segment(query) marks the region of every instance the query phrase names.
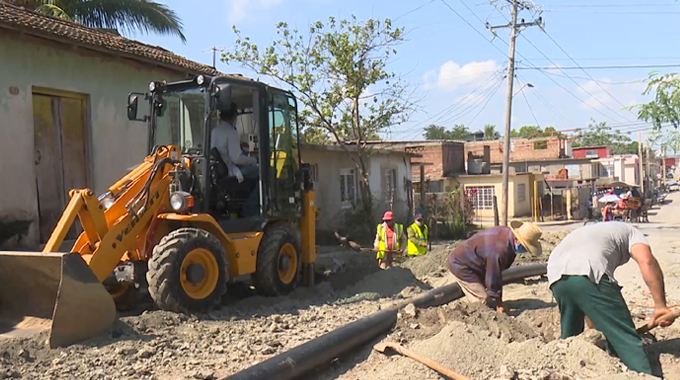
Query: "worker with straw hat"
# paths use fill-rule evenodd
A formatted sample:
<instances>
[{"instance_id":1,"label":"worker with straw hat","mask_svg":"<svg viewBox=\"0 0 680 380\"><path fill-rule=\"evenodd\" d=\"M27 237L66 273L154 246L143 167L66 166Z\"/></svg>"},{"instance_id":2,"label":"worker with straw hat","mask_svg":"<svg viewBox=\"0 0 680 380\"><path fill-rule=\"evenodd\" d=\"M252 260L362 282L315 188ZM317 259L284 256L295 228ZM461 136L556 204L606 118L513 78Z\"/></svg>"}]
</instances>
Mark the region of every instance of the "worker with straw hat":
<instances>
[{"instance_id":1,"label":"worker with straw hat","mask_svg":"<svg viewBox=\"0 0 680 380\"><path fill-rule=\"evenodd\" d=\"M621 293L621 288L615 280L613 274L618 267L626 263L632 258L637 264L654 301L654 310L649 322L649 327L655 326L658 318L670 313L666 303L663 274L658 262L652 254L649 242L642 232L627 223L616 221L583 226L568 234L552 252L547 262L547 275L550 288L560 309L561 338L565 339L582 333L584 329L584 319L588 318L594 328L603 333L608 343L608 351L617 356L631 370L652 375L650 363L644 351L641 337L637 333L630 312ZM665 328L673 321L659 321L658 325Z\"/></svg>"},{"instance_id":2,"label":"worker with straw hat","mask_svg":"<svg viewBox=\"0 0 680 380\"><path fill-rule=\"evenodd\" d=\"M509 226L499 226L478 232L458 246L449 255L447 261L448 267L454 276L455 281L459 284L469 302L481 302L501 312L506 312L502 299L502 271L511 266L517 254L529 253L534 256L542 256L542 247L539 241L542 234L541 228L532 223L513 220Z\"/></svg>"}]
</instances>

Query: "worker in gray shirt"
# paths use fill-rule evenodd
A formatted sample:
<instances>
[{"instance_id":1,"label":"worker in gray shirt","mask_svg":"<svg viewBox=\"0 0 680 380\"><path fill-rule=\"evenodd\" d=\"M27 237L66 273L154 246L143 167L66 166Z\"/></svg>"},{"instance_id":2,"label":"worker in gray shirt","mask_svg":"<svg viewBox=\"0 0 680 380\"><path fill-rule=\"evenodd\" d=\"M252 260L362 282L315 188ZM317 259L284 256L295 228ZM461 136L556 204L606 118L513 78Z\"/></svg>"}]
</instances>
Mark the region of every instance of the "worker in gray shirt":
<instances>
[{"instance_id":1,"label":"worker in gray shirt","mask_svg":"<svg viewBox=\"0 0 680 380\"><path fill-rule=\"evenodd\" d=\"M584 317L588 317L595 329L602 332L607 340L610 352L619 357L629 369L643 373L652 374L650 364L644 350L641 338L637 333L629 310L613 275L616 268L628 262L631 257L637 262L643 278L649 289L654 301L654 311L649 322L650 326L654 325L657 318L672 311L667 308L662 271L651 250L648 240L639 230L623 222L612 221L583 226L573 231L556 247L550 255L547 266L547 274L550 287L558 304L561 315L561 335L563 339L581 334L584 329ZM660 321L659 326L666 327L672 322Z\"/></svg>"}]
</instances>

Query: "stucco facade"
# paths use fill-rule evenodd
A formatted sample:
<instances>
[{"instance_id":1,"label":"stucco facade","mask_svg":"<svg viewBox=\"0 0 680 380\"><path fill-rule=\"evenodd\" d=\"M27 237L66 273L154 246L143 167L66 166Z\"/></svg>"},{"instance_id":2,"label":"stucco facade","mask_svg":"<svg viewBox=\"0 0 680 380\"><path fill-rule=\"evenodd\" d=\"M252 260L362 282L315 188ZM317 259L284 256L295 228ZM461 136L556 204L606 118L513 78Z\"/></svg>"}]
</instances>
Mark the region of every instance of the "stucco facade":
<instances>
[{"instance_id":1,"label":"stucco facade","mask_svg":"<svg viewBox=\"0 0 680 380\"><path fill-rule=\"evenodd\" d=\"M444 186L448 189L454 189L462 186L465 190L468 197L471 197L475 206L475 215L478 217L489 218L494 216L491 200L494 194L497 198L498 206L500 208L502 189L502 175L498 174L489 174L487 175L468 175L458 176L454 178L446 178ZM509 180L508 197L509 201L508 208L508 214L510 218L519 217L530 216L532 212L534 181L538 183L539 195L540 196L542 192L542 187L543 175L532 173L522 173L509 175Z\"/></svg>"},{"instance_id":2,"label":"stucco facade","mask_svg":"<svg viewBox=\"0 0 680 380\"><path fill-rule=\"evenodd\" d=\"M186 78L187 71L173 70L72 45L0 29L0 153L0 174L3 179L3 195L0 199L0 230L5 230L5 237L0 232L0 244L30 246L38 243L38 219L40 214L38 204L36 165L45 154L36 147L35 121L36 94L59 99L81 99L83 112L82 123L83 127L84 162L76 163L85 167L86 185L99 195L112 183L126 173L126 169L140 162L146 153L147 131L145 123L128 121L126 114L127 96L129 92L145 92L151 80L174 80ZM65 161L63 165L64 173L74 169ZM8 233L14 233L15 237L8 238Z\"/></svg>"},{"instance_id":3,"label":"stucco facade","mask_svg":"<svg viewBox=\"0 0 680 380\"><path fill-rule=\"evenodd\" d=\"M301 151L302 160L312 166L312 174L316 195L316 203L318 208L317 229L324 231L332 230L341 227L343 213L352 208L352 199L356 199L359 195L358 182L359 178L354 162L349 154L337 146L325 146L303 145ZM408 201L408 183L411 179L410 155L403 151L381 150L373 150L368 162L369 172L369 182L374 198L377 202L374 217L376 224L384 211L391 208L394 212L397 219L405 222L408 217L409 206ZM351 175L351 179L348 183L347 177ZM354 190L348 192L349 187Z\"/></svg>"}]
</instances>

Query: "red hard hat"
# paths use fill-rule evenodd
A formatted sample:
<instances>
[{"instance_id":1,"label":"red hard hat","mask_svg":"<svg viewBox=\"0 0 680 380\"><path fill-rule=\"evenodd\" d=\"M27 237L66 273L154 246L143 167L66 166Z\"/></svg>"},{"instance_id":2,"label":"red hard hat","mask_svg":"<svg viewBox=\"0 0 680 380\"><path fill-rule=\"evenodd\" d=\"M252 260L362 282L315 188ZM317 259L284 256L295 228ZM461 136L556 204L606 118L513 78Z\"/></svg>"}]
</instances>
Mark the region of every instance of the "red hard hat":
<instances>
[{"instance_id":1,"label":"red hard hat","mask_svg":"<svg viewBox=\"0 0 680 380\"><path fill-rule=\"evenodd\" d=\"M385 221L391 221L393 218L393 212L391 211L386 211L383 216L382 220Z\"/></svg>"}]
</instances>

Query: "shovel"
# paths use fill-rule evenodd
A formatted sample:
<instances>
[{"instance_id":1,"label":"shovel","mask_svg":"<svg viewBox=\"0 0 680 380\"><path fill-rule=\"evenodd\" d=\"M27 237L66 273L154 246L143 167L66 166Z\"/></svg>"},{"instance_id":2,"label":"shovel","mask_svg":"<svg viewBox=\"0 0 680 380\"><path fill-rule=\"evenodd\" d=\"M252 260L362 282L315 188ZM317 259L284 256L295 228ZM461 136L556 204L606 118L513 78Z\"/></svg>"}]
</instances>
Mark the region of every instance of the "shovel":
<instances>
[{"instance_id":1,"label":"shovel","mask_svg":"<svg viewBox=\"0 0 680 380\"><path fill-rule=\"evenodd\" d=\"M654 325L650 327L648 324L643 325L637 328L636 331L639 335L645 334L656 327L658 327L658 323L662 321L673 321L679 317L680 317L680 311L674 311L676 312L671 312L664 315L660 317L656 320Z\"/></svg>"},{"instance_id":2,"label":"shovel","mask_svg":"<svg viewBox=\"0 0 680 380\"><path fill-rule=\"evenodd\" d=\"M342 236L335 230L334 234L342 246L348 247L357 252L377 252L377 250L373 248L365 248L361 247L361 245ZM386 250L383 252L390 253L400 253L396 250Z\"/></svg>"},{"instance_id":3,"label":"shovel","mask_svg":"<svg viewBox=\"0 0 680 380\"><path fill-rule=\"evenodd\" d=\"M381 353L385 353L389 349L391 349L402 355L413 359L426 366L451 379L458 380L471 380L471 379L463 375L457 373L435 362L412 351L394 342L381 342L373 346L373 349Z\"/></svg>"}]
</instances>

